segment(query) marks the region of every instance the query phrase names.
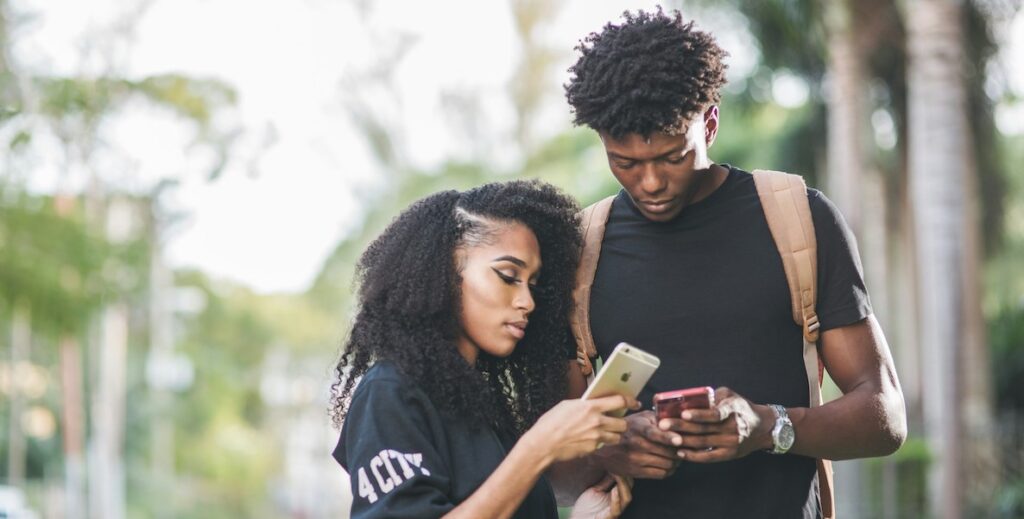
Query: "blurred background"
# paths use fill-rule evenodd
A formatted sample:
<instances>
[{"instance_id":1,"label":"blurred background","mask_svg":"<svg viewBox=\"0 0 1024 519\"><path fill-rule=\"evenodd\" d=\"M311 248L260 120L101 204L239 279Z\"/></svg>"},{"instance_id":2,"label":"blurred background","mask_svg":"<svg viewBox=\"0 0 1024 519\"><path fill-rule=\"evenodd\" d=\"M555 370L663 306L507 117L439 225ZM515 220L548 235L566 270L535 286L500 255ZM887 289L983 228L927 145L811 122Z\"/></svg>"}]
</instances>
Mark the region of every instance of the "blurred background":
<instances>
[{"instance_id":1,"label":"blurred background","mask_svg":"<svg viewBox=\"0 0 1024 519\"><path fill-rule=\"evenodd\" d=\"M0 0L0 517L67 518L347 517L348 479L330 456L338 435L326 416L332 368L352 314L352 268L362 249L403 206L428 193L501 179L536 177L558 184L586 204L617 190L594 133L573 127L562 91L578 40L629 9L655 7L653 3L574 0L403 2L392 0L93 0ZM731 56L719 137L710 154L717 162L800 173L838 203L857 235L874 307L887 333L907 399L911 436L895 456L837 464L838 510L843 517L1024 517L1024 98L1024 20L1020 0L704 0L662 2L713 33Z\"/></svg>"}]
</instances>

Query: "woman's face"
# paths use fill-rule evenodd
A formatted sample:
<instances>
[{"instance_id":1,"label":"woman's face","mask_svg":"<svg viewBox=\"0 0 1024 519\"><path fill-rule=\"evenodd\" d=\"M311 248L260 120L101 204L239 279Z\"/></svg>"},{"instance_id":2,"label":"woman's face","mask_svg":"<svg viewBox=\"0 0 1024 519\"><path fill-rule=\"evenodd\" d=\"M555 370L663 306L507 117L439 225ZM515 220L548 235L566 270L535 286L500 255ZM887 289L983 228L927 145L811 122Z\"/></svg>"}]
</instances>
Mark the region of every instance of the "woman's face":
<instances>
[{"instance_id":1,"label":"woman's face","mask_svg":"<svg viewBox=\"0 0 1024 519\"><path fill-rule=\"evenodd\" d=\"M495 222L496 232L486 243L464 247L456 252L457 265L461 266L461 304L460 331L457 345L460 353L473 365L480 350L497 357L506 357L512 353L518 341L524 337L528 319L535 306L531 291L537 280L541 266L540 247L534 233L523 224Z\"/></svg>"}]
</instances>

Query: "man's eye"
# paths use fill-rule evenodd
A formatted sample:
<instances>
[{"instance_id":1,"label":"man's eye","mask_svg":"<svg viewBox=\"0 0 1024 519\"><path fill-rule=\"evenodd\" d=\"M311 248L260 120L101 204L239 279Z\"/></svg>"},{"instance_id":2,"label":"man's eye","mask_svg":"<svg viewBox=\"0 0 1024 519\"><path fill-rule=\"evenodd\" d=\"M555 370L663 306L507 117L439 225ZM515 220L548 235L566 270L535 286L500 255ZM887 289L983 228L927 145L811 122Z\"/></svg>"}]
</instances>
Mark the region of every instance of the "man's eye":
<instances>
[{"instance_id":1,"label":"man's eye","mask_svg":"<svg viewBox=\"0 0 1024 519\"><path fill-rule=\"evenodd\" d=\"M635 162L629 162L627 163L616 163L616 167L620 169L631 169L635 164Z\"/></svg>"}]
</instances>

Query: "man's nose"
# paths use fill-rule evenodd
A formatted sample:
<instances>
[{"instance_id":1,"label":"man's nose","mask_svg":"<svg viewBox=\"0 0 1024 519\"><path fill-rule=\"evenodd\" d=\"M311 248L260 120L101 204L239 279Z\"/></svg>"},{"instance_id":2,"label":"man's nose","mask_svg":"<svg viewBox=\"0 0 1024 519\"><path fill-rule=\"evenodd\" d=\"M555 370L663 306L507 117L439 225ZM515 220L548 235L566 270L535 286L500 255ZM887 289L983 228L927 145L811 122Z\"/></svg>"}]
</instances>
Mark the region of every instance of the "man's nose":
<instances>
[{"instance_id":1,"label":"man's nose","mask_svg":"<svg viewBox=\"0 0 1024 519\"><path fill-rule=\"evenodd\" d=\"M662 175L659 174L653 163L648 163L643 166L640 188L647 194L655 194L661 191L665 188L665 180Z\"/></svg>"}]
</instances>

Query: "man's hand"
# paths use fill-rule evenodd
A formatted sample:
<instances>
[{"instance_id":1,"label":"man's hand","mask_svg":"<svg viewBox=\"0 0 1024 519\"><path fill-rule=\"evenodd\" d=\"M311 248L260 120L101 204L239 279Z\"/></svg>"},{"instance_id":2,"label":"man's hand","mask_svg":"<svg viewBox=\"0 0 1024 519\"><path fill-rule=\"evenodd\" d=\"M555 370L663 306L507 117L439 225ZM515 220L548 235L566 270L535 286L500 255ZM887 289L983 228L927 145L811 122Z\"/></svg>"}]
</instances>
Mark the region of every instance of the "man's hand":
<instances>
[{"instance_id":1,"label":"man's hand","mask_svg":"<svg viewBox=\"0 0 1024 519\"><path fill-rule=\"evenodd\" d=\"M684 437L671 431L658 428L653 411L645 411L626 416L627 431L622 434L621 441L618 445L606 446L598 450L595 455L606 470L615 474L637 478L662 479L672 474L678 465L679 459L676 452L679 447L684 445Z\"/></svg>"},{"instance_id":2,"label":"man's hand","mask_svg":"<svg viewBox=\"0 0 1024 519\"><path fill-rule=\"evenodd\" d=\"M666 418L659 421L658 426L664 432L674 431L681 433L682 441L677 452L678 457L683 460L700 463L727 461L743 457L754 451L772 447L771 432L774 425L774 412L767 406L753 404L728 388L720 387L715 392L717 405L710 409L690 409L683 412L680 418Z\"/></svg>"}]
</instances>

